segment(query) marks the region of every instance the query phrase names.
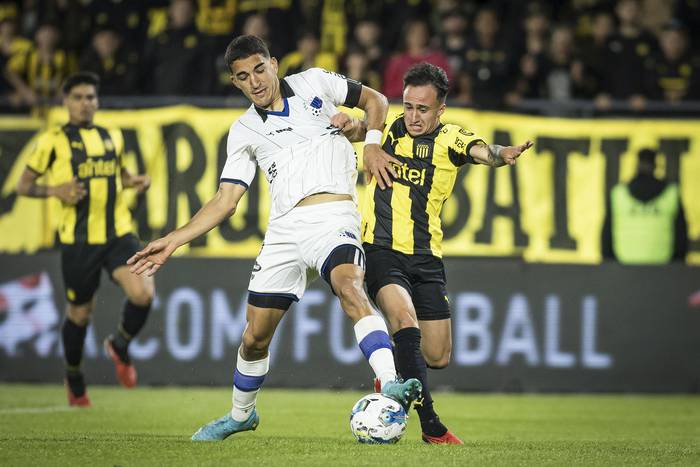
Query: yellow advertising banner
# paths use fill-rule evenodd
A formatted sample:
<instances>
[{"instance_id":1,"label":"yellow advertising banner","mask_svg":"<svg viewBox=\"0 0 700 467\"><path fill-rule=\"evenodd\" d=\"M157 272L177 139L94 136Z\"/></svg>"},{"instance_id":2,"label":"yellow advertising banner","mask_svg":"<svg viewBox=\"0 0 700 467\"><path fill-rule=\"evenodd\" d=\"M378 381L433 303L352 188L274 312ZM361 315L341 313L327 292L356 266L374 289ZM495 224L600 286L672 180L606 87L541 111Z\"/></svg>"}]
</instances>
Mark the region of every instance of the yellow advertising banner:
<instances>
[{"instance_id":1,"label":"yellow advertising banner","mask_svg":"<svg viewBox=\"0 0 700 467\"><path fill-rule=\"evenodd\" d=\"M535 146L519 160L517 166L494 169L480 165L462 167L452 196L443 209L444 249L446 256L483 256L522 257L525 261L596 264L601 261L601 232L605 216L606 197L614 185L634 177L638 150L647 146L659 150L657 176L679 183L688 224L689 245L688 264L700 263L700 120L564 119L481 112L465 109L447 109L442 121L461 125L491 143L506 145L532 140ZM125 136L125 154L131 172L146 172L152 176L152 188L142 197L128 193L135 216L135 228L143 240L153 239L187 222L217 190L219 174L226 159L226 132L244 109L205 109L183 106L143 110L99 111L96 124L120 128ZM45 122L34 119L0 117L0 253L34 252L54 245L59 202L17 197L13 191ZM177 253L202 256L256 257L265 230L270 206L265 178L260 173L233 217ZM67 117L61 108L49 112L48 126L64 124ZM390 115L396 115L401 109L394 106ZM360 200L365 185L359 183ZM361 163L361 145L356 146Z\"/></svg>"}]
</instances>

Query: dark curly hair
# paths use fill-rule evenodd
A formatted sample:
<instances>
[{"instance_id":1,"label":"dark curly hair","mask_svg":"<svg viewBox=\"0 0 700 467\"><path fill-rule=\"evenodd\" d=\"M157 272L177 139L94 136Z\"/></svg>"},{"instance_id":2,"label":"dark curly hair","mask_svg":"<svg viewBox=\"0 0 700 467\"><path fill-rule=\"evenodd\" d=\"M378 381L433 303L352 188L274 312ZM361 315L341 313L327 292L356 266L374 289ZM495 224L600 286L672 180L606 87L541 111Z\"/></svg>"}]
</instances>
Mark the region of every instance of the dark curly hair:
<instances>
[{"instance_id":1,"label":"dark curly hair","mask_svg":"<svg viewBox=\"0 0 700 467\"><path fill-rule=\"evenodd\" d=\"M445 71L441 68L426 62L422 62L411 67L406 73L403 78L404 85L404 89L409 85L414 86L431 85L436 89L438 100L443 101L448 93L449 87L449 81Z\"/></svg>"}]
</instances>

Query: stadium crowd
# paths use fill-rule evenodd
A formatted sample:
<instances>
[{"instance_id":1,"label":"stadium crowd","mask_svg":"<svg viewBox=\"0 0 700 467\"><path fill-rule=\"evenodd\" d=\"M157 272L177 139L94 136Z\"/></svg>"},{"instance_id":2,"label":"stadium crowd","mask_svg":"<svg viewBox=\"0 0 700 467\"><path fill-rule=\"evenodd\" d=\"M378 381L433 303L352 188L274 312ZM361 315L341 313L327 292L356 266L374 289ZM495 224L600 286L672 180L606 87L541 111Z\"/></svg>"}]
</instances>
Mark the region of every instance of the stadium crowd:
<instances>
[{"instance_id":1,"label":"stadium crowd","mask_svg":"<svg viewBox=\"0 0 700 467\"><path fill-rule=\"evenodd\" d=\"M479 108L498 109L514 107L525 98L558 101L590 99L600 111L608 109L613 101L625 101L634 110L643 110L649 100L675 102L700 99L700 23L700 2L693 0L559 0L555 1L479 0L267 0L263 1L241 0L0 0L0 104L5 111L56 102L64 78L76 69L94 71L102 78L101 94L115 96L230 96L236 94L222 60L226 45L234 35L245 33L262 37L279 60L281 76L316 66L339 72L382 91L391 99L400 99L403 73L413 64L424 60L443 67L451 78L451 103Z\"/></svg>"}]
</instances>

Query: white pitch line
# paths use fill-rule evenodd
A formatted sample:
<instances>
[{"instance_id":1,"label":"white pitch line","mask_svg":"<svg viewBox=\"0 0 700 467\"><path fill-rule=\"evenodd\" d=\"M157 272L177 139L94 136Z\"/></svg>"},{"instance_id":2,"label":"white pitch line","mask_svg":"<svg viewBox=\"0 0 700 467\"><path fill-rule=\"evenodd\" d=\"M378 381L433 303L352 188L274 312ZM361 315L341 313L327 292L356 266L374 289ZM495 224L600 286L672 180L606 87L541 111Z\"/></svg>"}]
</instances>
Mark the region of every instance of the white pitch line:
<instances>
[{"instance_id":1,"label":"white pitch line","mask_svg":"<svg viewBox=\"0 0 700 467\"><path fill-rule=\"evenodd\" d=\"M0 409L0 414L19 414L42 413L61 412L73 410L75 409L67 406L49 406L47 407L20 407L12 408Z\"/></svg>"}]
</instances>

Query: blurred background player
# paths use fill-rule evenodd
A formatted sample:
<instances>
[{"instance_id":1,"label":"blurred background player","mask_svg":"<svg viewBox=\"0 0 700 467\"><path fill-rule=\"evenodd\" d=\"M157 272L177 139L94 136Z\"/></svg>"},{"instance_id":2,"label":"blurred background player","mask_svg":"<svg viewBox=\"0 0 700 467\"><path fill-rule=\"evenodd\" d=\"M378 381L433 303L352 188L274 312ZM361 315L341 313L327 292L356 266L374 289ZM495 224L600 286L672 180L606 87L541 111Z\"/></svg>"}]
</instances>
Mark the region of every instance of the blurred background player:
<instances>
[{"instance_id":1,"label":"blurred background player","mask_svg":"<svg viewBox=\"0 0 700 467\"><path fill-rule=\"evenodd\" d=\"M397 381L389 336L384 321L374 313L363 287L364 255L360 241L360 223L356 201L356 155L348 140L330 125L337 106L358 107L366 112L369 130L365 148L365 165L377 177L389 183L390 157L381 150L381 129L386 119L388 104L380 93L339 75L316 67L280 80L277 62L261 39L254 36L239 36L230 43L226 52L226 62L231 72L231 81L253 104L230 128L227 144L227 160L221 175L218 193L186 225L149 244L129 260L133 273L150 275L154 274L177 248L214 228L235 213L239 201L253 181L258 166L263 170L269 184L271 203L268 229L250 278L245 327L234 373L233 408L229 413L200 428L191 438L195 441L220 441L235 433L256 429L259 419L256 409L256 398L269 369L270 359L268 350L278 324L293 302L301 299L308 284L321 275L338 297L343 309L353 322L357 342L381 383L381 391L402 403L407 410L420 393L420 382L411 378L404 383Z\"/></svg>"},{"instance_id":2,"label":"blurred background player","mask_svg":"<svg viewBox=\"0 0 700 467\"><path fill-rule=\"evenodd\" d=\"M623 264L665 264L674 260L684 261L688 249L687 225L678 185L655 178L656 162L656 150L645 148L638 152L638 166L636 175L630 182L617 184L611 191L602 236L603 256L616 259Z\"/></svg>"},{"instance_id":3,"label":"blurred background player","mask_svg":"<svg viewBox=\"0 0 700 467\"><path fill-rule=\"evenodd\" d=\"M412 67L404 76L403 115L392 122L382 148L400 162L395 168L398 175L391 187L381 190L374 180L369 183L362 208L362 232L367 261L366 283L369 295L386 315L393 335L397 368L402 377L419 379L423 386L422 400L414 405L420 417L423 441L433 444L464 444L443 425L434 409L427 379L427 367L438 369L448 366L451 352L451 323L442 253L441 209L444 203L451 194L459 168L467 163L498 167L515 164L515 159L533 144L529 141L519 146L488 145L472 133L456 125L440 123L440 117L445 111L449 81L444 70L431 64L422 63ZM343 128L352 132L362 123L345 115Z\"/></svg>"},{"instance_id":4,"label":"blurred background player","mask_svg":"<svg viewBox=\"0 0 700 467\"><path fill-rule=\"evenodd\" d=\"M117 376L122 386L135 387L137 375L128 353L129 343L145 324L154 295L154 279L131 274L125 264L127 259L139 249L139 241L132 231L132 218L122 193L123 189L131 187L141 193L148 189L151 179L146 175L133 175L126 170L122 156L124 141L120 131L107 129L93 123L98 104L99 79L92 73L83 72L69 76L63 85L64 104L69 116L69 124L52 129L41 135L17 186L17 194L37 198L56 197L63 203L59 232L62 269L67 303L66 316L61 329L66 365L66 383L70 405L90 406L83 374L80 367L87 328L94 306L94 295L99 285L101 270L105 269L115 283L123 289L127 297L116 333L105 340L105 347L116 366ZM50 171L55 185L38 184L37 179Z\"/></svg>"}]
</instances>

